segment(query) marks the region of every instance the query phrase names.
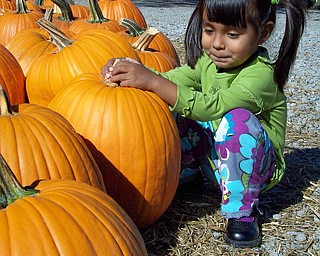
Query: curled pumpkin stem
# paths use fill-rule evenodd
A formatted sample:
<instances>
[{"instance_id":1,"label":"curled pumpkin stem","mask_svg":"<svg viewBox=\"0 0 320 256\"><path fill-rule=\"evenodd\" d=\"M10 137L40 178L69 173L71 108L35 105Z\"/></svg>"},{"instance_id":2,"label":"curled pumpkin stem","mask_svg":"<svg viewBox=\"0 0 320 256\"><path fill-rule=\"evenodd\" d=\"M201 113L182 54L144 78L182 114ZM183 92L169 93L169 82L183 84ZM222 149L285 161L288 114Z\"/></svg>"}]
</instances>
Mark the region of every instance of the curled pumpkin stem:
<instances>
[{"instance_id":1,"label":"curled pumpkin stem","mask_svg":"<svg viewBox=\"0 0 320 256\"><path fill-rule=\"evenodd\" d=\"M154 38L159 32L156 28L150 27L151 28L147 28L143 34L140 37L133 45L132 43L132 47L140 51L144 51L149 48L150 43L151 43Z\"/></svg>"},{"instance_id":2,"label":"curled pumpkin stem","mask_svg":"<svg viewBox=\"0 0 320 256\"><path fill-rule=\"evenodd\" d=\"M53 23L44 18L42 18L37 21L36 22L37 25L42 28L48 32L50 36L53 41L52 42L57 46L58 50L59 51L63 49L64 47L72 45L73 42L75 42L68 37L68 36L55 26L54 25Z\"/></svg>"},{"instance_id":3,"label":"curled pumpkin stem","mask_svg":"<svg viewBox=\"0 0 320 256\"><path fill-rule=\"evenodd\" d=\"M125 32L127 36L132 37L140 36L147 30L145 29L140 27L140 25L134 21L130 19L126 18L122 18L118 20L119 25L120 25L126 28L127 28L126 32Z\"/></svg>"}]
</instances>

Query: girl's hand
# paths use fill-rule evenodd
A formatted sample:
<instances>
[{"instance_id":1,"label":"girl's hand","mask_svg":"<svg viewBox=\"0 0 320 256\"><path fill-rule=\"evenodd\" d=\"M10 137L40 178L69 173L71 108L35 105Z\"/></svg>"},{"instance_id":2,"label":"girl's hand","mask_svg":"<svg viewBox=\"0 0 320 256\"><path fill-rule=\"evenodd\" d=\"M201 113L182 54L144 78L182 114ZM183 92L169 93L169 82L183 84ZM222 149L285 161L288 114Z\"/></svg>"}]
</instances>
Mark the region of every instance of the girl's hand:
<instances>
[{"instance_id":1,"label":"girl's hand","mask_svg":"<svg viewBox=\"0 0 320 256\"><path fill-rule=\"evenodd\" d=\"M107 63L102 69L102 75L110 81L108 82L119 84L117 85L123 86L132 87L144 90L152 91L162 98L167 103L172 106L175 104L177 97L177 87L174 83L151 71L139 62L133 59L124 58L122 59L110 59Z\"/></svg>"},{"instance_id":2,"label":"girl's hand","mask_svg":"<svg viewBox=\"0 0 320 256\"><path fill-rule=\"evenodd\" d=\"M109 82L112 75L113 74L111 74L114 68L114 67L118 62L123 61L127 61L138 64L141 63L136 60L131 58L127 58L127 57L125 58L115 58L109 59L107 63L102 67L101 71L101 75L106 79L107 79Z\"/></svg>"},{"instance_id":3,"label":"girl's hand","mask_svg":"<svg viewBox=\"0 0 320 256\"><path fill-rule=\"evenodd\" d=\"M109 67L110 77L110 82L117 83L121 86L133 87L138 88L144 90L148 90L153 91L153 81L159 77L158 75L153 72L149 70L143 65L137 61L133 61L126 59L120 59L119 61L115 61L112 67Z\"/></svg>"}]
</instances>

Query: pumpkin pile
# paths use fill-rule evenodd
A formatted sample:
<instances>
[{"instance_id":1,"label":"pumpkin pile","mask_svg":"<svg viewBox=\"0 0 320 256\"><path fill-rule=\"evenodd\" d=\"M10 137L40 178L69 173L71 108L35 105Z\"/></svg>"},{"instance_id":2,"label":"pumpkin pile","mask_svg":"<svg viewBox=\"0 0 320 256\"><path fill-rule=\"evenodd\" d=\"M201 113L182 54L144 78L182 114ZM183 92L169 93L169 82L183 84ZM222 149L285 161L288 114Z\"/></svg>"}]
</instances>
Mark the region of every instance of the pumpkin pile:
<instances>
[{"instance_id":1,"label":"pumpkin pile","mask_svg":"<svg viewBox=\"0 0 320 256\"><path fill-rule=\"evenodd\" d=\"M148 255L139 229L152 225L166 211L173 199L178 185L181 152L179 135L172 115L166 103L153 93L132 88L116 87L104 79L100 73L109 58L124 57L132 58L162 73L180 65L178 56L170 40L155 28L148 27L140 10L129 0L89 0L86 6L77 5L73 0L0 0L0 207L0 224L1 253L5 255L27 255L35 252L39 255Z\"/></svg>"}]
</instances>

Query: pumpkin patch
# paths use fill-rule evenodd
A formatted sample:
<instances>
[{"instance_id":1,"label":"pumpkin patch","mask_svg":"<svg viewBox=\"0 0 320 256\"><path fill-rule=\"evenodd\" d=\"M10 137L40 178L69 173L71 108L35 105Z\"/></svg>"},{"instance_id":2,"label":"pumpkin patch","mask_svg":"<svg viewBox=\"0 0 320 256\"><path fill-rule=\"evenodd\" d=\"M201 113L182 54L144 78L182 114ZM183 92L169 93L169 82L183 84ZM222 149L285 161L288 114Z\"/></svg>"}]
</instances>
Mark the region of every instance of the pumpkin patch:
<instances>
[{"instance_id":1,"label":"pumpkin patch","mask_svg":"<svg viewBox=\"0 0 320 256\"><path fill-rule=\"evenodd\" d=\"M163 215L174 198L179 181L181 152L179 135L172 115L167 104L155 94L133 88L113 87L100 75L101 69L110 58L133 58L148 67L163 73L181 64L173 46L161 32L148 27L142 13L130 0L88 0L88 6L78 6L71 0L18 0L10 5L2 0L0 7L4 8L0 15L0 209L0 252L4 255L148 255L138 228L148 227ZM131 39L124 31L137 28ZM10 187L19 192L11 194ZM37 233L30 237L30 231ZM2 186L8 182L9 186Z\"/></svg>"}]
</instances>

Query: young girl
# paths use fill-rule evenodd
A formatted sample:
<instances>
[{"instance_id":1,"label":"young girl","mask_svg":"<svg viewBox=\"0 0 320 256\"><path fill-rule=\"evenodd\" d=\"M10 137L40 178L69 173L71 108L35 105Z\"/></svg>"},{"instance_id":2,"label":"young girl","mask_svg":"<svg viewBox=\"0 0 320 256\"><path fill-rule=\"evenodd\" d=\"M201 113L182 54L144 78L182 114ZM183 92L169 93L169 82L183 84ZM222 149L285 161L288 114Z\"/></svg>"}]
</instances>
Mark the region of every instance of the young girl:
<instances>
[{"instance_id":1,"label":"young girl","mask_svg":"<svg viewBox=\"0 0 320 256\"><path fill-rule=\"evenodd\" d=\"M169 106L172 111L179 114L176 119L181 138L183 155L182 162L181 180L190 178L200 170L208 179L217 181L222 192L221 213L228 219L225 236L226 242L237 247L252 247L261 244L261 236L255 211L259 203L259 195L279 182L284 173L285 165L283 157L287 108L283 89L296 56L298 45L304 29L305 17L305 7L302 0L200 0L197 5L190 19L185 36L186 58L187 64L165 73L154 72L133 60L125 58L114 65L115 59L109 60L102 70L102 74L122 86L129 86L151 91L159 95ZM267 50L261 46L269 37L275 26L277 4L282 4L286 11L286 27L277 58L274 63L270 61Z\"/></svg>"}]
</instances>

